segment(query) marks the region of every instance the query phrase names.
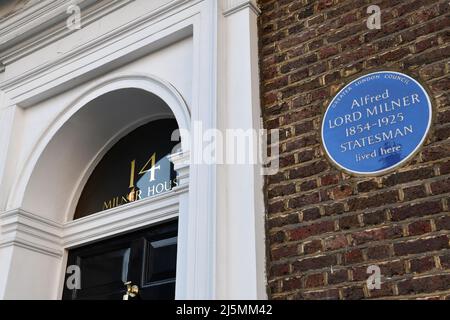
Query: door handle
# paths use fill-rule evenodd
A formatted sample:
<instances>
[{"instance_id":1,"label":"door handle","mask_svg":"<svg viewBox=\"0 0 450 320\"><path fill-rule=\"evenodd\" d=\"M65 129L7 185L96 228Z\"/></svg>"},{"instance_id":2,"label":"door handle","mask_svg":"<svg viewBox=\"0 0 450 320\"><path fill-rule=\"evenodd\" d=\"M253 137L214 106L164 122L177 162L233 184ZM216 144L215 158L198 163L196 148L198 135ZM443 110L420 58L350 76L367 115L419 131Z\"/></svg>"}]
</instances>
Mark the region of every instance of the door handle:
<instances>
[{"instance_id":1,"label":"door handle","mask_svg":"<svg viewBox=\"0 0 450 320\"><path fill-rule=\"evenodd\" d=\"M129 300L130 297L133 298L139 293L139 288L137 285L133 285L131 281L129 281L124 283L125 287L126 285L126 292L123 297L123 300Z\"/></svg>"}]
</instances>

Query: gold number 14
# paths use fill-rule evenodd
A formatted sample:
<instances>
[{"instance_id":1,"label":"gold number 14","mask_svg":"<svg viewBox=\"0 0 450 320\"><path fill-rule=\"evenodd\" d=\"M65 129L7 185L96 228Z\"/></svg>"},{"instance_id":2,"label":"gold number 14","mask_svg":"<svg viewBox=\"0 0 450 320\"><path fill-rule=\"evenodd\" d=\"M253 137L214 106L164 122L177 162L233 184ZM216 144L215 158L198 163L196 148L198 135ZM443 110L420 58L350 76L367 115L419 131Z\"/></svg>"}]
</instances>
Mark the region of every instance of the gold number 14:
<instances>
[{"instance_id":1,"label":"gold number 14","mask_svg":"<svg viewBox=\"0 0 450 320\"><path fill-rule=\"evenodd\" d=\"M149 159L142 169L139 171L138 175L143 175L148 172L150 172L150 177L149 182L153 181L156 179L155 174L155 170L160 169L160 165L156 166L156 153L153 153L153 154ZM136 160L132 160L134 161L131 161L130 172L130 181L129 188L134 188L135 181L135 174ZM150 164L150 168L146 169L149 164Z\"/></svg>"}]
</instances>

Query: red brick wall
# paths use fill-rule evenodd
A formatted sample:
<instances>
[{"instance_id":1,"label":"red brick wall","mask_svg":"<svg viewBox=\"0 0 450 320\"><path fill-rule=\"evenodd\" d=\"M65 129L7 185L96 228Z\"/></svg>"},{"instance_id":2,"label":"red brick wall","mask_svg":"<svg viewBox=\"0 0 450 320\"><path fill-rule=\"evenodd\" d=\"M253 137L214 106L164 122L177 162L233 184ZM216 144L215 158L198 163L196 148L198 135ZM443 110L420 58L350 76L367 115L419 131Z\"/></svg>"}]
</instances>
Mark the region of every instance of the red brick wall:
<instances>
[{"instance_id":1,"label":"red brick wall","mask_svg":"<svg viewBox=\"0 0 450 320\"><path fill-rule=\"evenodd\" d=\"M279 128L281 142L280 173L266 178L268 262L268 285L269 297L275 299L351 299L376 298L450 298L450 91L450 9L448 0L260 0L260 57L262 84L262 109L266 129ZM418 155L408 164L391 173L373 178L352 177L336 169L324 156L319 137L320 123L327 101L352 78L375 68L404 70L427 85L433 96L435 117L429 137ZM378 4L382 10L382 30L369 30L365 22L367 5ZM379 265L383 276L381 290L368 290L366 269L371 265Z\"/></svg>"}]
</instances>

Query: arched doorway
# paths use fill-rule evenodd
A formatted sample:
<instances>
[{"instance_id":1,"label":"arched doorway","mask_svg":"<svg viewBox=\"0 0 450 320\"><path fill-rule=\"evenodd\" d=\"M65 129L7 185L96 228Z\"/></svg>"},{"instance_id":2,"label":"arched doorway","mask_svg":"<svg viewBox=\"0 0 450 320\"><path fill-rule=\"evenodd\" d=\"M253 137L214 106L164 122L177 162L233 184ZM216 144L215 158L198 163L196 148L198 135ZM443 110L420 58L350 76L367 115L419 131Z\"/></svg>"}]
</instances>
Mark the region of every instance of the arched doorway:
<instances>
[{"instance_id":1,"label":"arched doorway","mask_svg":"<svg viewBox=\"0 0 450 320\"><path fill-rule=\"evenodd\" d=\"M189 130L190 122L189 110L181 97L173 87L156 78L147 76L123 76L108 81L90 90L62 112L43 136L31 155L22 174L17 180L8 204L12 208L21 208L14 210L14 214L26 216L38 225L45 237L40 236L39 254L33 257L34 271L40 278L29 276L36 285L47 283L47 288L41 289L40 294L47 290L45 297L61 298L64 290L68 252L127 234L152 229L156 226L165 225L178 221L176 225L178 232L177 239L186 239L187 227L188 174L189 168L186 158L189 153L189 145L182 133ZM170 122L173 128L178 127L186 130L181 132L181 140L177 148L173 148L176 143L168 141L168 146L173 150L180 150L177 154L167 157L181 178L172 187L148 197L143 197L120 206L111 206L102 210L92 210L83 219L73 219L75 213L83 192L96 168L112 148L124 138L150 123L157 123L163 121ZM183 250L186 246L181 245L176 256L176 266L177 292L181 290L186 269ZM23 278L23 286L27 285L27 279ZM126 168L129 174L131 168ZM173 236L173 227L170 232Z\"/></svg>"},{"instance_id":2,"label":"arched doorway","mask_svg":"<svg viewBox=\"0 0 450 320\"><path fill-rule=\"evenodd\" d=\"M148 226L143 229L90 244L69 251L63 299L175 299L178 222L172 218L166 221ZM169 155L177 152L178 143L170 139L179 127L174 119L158 119L143 125L124 136L109 150L97 165L84 187L75 210L74 220L96 214L169 192L179 184ZM134 288L135 292L126 291L130 286Z\"/></svg>"}]
</instances>

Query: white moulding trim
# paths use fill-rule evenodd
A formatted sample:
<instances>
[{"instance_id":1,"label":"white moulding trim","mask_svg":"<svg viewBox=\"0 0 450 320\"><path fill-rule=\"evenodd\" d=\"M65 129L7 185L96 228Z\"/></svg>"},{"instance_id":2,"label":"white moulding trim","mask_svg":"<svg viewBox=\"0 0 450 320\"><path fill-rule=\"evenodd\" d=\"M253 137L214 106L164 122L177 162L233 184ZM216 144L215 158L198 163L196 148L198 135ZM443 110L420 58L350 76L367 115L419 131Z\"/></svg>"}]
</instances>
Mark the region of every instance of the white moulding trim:
<instances>
[{"instance_id":1,"label":"white moulding trim","mask_svg":"<svg viewBox=\"0 0 450 320\"><path fill-rule=\"evenodd\" d=\"M60 26L56 29L48 27L37 35L29 35L32 36L16 43L6 44L3 45L0 39L0 46L6 46L1 50L0 59L6 66L20 59L73 33L79 30L71 30L66 26L65 22L68 14L60 12L63 17L59 20L65 20L60 23ZM105 16L117 10L130 3L135 0L114 0L112 1L95 3L93 10L89 9L82 17L82 23L83 27L95 22ZM44 16L40 20L47 20ZM66 3L64 7L68 7Z\"/></svg>"},{"instance_id":2,"label":"white moulding trim","mask_svg":"<svg viewBox=\"0 0 450 320\"><path fill-rule=\"evenodd\" d=\"M0 247L5 247L13 245L28 249L32 251L37 252L56 257L62 257L63 254L61 238L64 227L60 224L21 209L14 209L0 214Z\"/></svg>"},{"instance_id":3,"label":"white moulding trim","mask_svg":"<svg viewBox=\"0 0 450 320\"><path fill-rule=\"evenodd\" d=\"M170 162L171 161L174 165L174 169L177 173L178 185L179 186L174 189L178 190L187 186L189 181L189 173L190 157L190 153L191 152L187 151L185 152L180 152L173 154L168 157Z\"/></svg>"},{"instance_id":4,"label":"white moulding trim","mask_svg":"<svg viewBox=\"0 0 450 320\"><path fill-rule=\"evenodd\" d=\"M226 17L244 9L247 8L251 9L256 15L260 15L261 11L257 5L254 0L225 0L225 3L223 9L223 15Z\"/></svg>"},{"instance_id":5,"label":"white moulding trim","mask_svg":"<svg viewBox=\"0 0 450 320\"><path fill-rule=\"evenodd\" d=\"M65 65L76 60L79 62L80 58L91 53L98 54L98 51L106 46L116 43L122 39L133 38L129 35L134 35L146 28L158 22L157 18L165 15L163 14L174 14L173 10L185 3L194 1L192 0L173 0L173 1L150 12L142 17L124 25L112 31L102 35L80 46L73 50L62 55L56 59L46 62L17 76L0 83L0 90L8 92L29 83L34 80L38 79L45 75L61 68ZM144 32L141 38L136 40L135 43L141 42L141 40L149 37L149 34ZM124 44L124 48L130 47L130 44ZM114 49L112 53L116 53L119 49ZM99 61L105 57L98 57ZM79 66L80 69L85 66ZM111 49L109 53L111 56Z\"/></svg>"},{"instance_id":6,"label":"white moulding trim","mask_svg":"<svg viewBox=\"0 0 450 320\"><path fill-rule=\"evenodd\" d=\"M14 14L5 18L4 20L0 21L0 47L7 46L9 42L17 42L16 37L25 38L35 33L41 29L48 28L53 24L62 21L66 16L66 10L69 5L74 4L84 8L88 3L92 4L92 0L60 0L54 1L50 0L46 0L28 7L23 10L19 10Z\"/></svg>"},{"instance_id":7,"label":"white moulding trim","mask_svg":"<svg viewBox=\"0 0 450 320\"><path fill-rule=\"evenodd\" d=\"M105 238L148 226L160 222L169 220L178 217L180 194L188 192L187 186L166 193L98 213L76 220L68 222L62 224L42 217L19 208L0 213L0 247L17 246L50 256L62 258L64 250Z\"/></svg>"},{"instance_id":8,"label":"white moulding trim","mask_svg":"<svg viewBox=\"0 0 450 320\"><path fill-rule=\"evenodd\" d=\"M70 248L108 237L144 227L163 221L178 217L179 199L179 192L169 191L169 192L111 209L69 222L64 224L63 243L63 248Z\"/></svg>"}]
</instances>

